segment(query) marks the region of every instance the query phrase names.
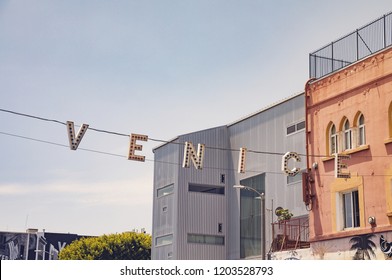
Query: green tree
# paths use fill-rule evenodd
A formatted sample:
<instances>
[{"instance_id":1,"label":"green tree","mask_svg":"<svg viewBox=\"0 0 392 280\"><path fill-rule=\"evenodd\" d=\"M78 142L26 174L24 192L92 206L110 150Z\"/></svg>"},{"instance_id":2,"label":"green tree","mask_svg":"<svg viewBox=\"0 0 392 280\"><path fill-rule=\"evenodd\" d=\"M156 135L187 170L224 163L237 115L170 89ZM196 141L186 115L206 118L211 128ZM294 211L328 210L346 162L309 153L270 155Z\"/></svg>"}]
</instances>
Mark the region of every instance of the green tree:
<instances>
[{"instance_id":1,"label":"green tree","mask_svg":"<svg viewBox=\"0 0 392 280\"><path fill-rule=\"evenodd\" d=\"M371 255L375 258L375 254L374 249L377 249L375 244L371 239L376 235L372 234L365 234L363 235L355 236L348 241L352 244L350 249L352 250L356 250L356 252L353 258L355 260L365 260L365 257L370 260L371 258L370 254Z\"/></svg>"},{"instance_id":2,"label":"green tree","mask_svg":"<svg viewBox=\"0 0 392 280\"><path fill-rule=\"evenodd\" d=\"M97 237L88 237L77 240L66 246L59 254L59 259L64 260L147 260L151 259L151 236L143 233L127 232L126 233L105 235Z\"/></svg>"}]
</instances>

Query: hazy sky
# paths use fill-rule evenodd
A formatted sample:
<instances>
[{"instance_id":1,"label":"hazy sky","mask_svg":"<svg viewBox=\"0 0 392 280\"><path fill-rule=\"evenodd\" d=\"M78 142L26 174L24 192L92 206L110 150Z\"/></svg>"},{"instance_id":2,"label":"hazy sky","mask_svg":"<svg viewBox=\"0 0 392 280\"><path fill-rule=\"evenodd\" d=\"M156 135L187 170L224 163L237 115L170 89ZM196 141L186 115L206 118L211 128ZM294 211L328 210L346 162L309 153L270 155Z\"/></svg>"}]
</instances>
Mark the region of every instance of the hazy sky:
<instances>
[{"instance_id":1,"label":"hazy sky","mask_svg":"<svg viewBox=\"0 0 392 280\"><path fill-rule=\"evenodd\" d=\"M156 139L169 140L178 135L227 124L287 97L302 91L308 76L308 54L385 14L392 10L391 1L334 0L330 1L248 0L167 0L69 1L46 0L36 1L0 0L0 108L64 122L72 119L78 126L85 122L94 128L126 134L139 133ZM66 127L61 124L0 112L0 231L24 231L29 227L47 231L97 235L145 228L151 233L152 213L153 159L152 150L159 142L141 142L147 162L142 163L127 160L129 141L127 137L88 130L77 151L67 149L68 141ZM111 154L105 154L79 149L87 149Z\"/></svg>"}]
</instances>

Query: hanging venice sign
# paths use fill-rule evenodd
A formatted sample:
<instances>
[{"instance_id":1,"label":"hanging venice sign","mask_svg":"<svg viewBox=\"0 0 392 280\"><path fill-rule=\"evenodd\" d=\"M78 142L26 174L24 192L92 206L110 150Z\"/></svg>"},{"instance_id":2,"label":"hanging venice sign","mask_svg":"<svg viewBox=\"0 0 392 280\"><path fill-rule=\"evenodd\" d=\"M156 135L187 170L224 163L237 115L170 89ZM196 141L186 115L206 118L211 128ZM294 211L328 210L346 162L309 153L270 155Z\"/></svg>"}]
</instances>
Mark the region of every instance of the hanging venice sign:
<instances>
[{"instance_id":1,"label":"hanging venice sign","mask_svg":"<svg viewBox=\"0 0 392 280\"><path fill-rule=\"evenodd\" d=\"M199 143L196 150L192 143L193 142L185 142L184 151L184 155L182 165L183 168L189 168L192 162L195 168L199 170L203 169L203 164L205 148L205 145ZM71 150L77 150L78 147L89 126L88 124L82 124L77 133L75 131L74 123L71 121L67 121L66 125L68 134L69 146ZM141 162L145 162L145 157L136 153L136 151L142 151L143 146L137 143L137 141L148 141L148 135L135 134L131 133L130 138L128 156L128 160L132 160ZM301 158L299 154L295 152L288 152L282 156L282 172L288 176L295 176L302 170L298 167L289 168L289 161L300 162ZM347 165L342 161L350 157L346 155L335 154L335 178L350 178L350 173L346 171ZM238 168L238 173L245 173L246 159L247 148L242 147L239 151Z\"/></svg>"}]
</instances>

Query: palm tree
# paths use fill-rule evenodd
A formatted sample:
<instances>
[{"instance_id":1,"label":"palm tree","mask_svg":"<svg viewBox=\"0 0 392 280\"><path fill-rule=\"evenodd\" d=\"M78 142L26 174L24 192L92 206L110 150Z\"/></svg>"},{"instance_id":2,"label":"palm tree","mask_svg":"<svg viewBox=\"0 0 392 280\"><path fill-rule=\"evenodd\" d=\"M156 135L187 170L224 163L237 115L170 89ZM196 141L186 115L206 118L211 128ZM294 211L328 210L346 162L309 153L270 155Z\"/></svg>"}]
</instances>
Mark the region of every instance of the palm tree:
<instances>
[{"instance_id":1,"label":"palm tree","mask_svg":"<svg viewBox=\"0 0 392 280\"><path fill-rule=\"evenodd\" d=\"M375 254L374 249L377 249L375 244L371 239L376 236L373 234L365 234L363 235L355 236L349 240L350 244L352 244L350 250L356 250L356 252L353 258L355 260L365 260L365 257L370 260L371 258L370 254L371 255L375 258Z\"/></svg>"}]
</instances>

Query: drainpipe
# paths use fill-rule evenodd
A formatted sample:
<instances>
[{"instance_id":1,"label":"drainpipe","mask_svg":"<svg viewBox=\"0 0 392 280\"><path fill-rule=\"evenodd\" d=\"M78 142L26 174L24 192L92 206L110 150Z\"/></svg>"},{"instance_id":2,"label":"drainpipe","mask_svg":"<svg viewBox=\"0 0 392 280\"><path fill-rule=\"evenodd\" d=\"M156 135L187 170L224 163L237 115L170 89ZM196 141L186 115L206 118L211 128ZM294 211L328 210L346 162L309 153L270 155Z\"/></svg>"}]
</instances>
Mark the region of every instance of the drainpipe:
<instances>
[{"instance_id":1,"label":"drainpipe","mask_svg":"<svg viewBox=\"0 0 392 280\"><path fill-rule=\"evenodd\" d=\"M308 96L308 90L311 83L317 79L315 78L311 78L306 82L305 87L305 131L306 157L307 173L310 169L309 158L309 154L308 135L308 98L310 98L310 96Z\"/></svg>"}]
</instances>

